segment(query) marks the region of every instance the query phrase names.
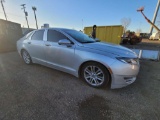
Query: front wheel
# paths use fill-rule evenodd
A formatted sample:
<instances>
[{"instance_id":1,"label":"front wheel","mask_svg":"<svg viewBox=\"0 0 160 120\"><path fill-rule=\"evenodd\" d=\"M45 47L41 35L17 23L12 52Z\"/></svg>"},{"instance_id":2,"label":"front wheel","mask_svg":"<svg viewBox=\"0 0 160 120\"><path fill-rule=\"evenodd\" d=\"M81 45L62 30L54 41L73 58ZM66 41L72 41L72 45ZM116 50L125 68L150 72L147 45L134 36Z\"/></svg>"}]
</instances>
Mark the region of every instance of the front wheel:
<instances>
[{"instance_id":1,"label":"front wheel","mask_svg":"<svg viewBox=\"0 0 160 120\"><path fill-rule=\"evenodd\" d=\"M23 50L22 53L22 57L25 63L28 64L32 64L32 62L31 58L29 54L26 50Z\"/></svg>"},{"instance_id":2,"label":"front wheel","mask_svg":"<svg viewBox=\"0 0 160 120\"><path fill-rule=\"evenodd\" d=\"M102 65L98 63L90 62L92 63L88 63L83 66L81 72L81 76L84 81L91 86L97 88L107 85L108 82L109 84L109 80L110 76L109 78L109 73L107 69Z\"/></svg>"}]
</instances>

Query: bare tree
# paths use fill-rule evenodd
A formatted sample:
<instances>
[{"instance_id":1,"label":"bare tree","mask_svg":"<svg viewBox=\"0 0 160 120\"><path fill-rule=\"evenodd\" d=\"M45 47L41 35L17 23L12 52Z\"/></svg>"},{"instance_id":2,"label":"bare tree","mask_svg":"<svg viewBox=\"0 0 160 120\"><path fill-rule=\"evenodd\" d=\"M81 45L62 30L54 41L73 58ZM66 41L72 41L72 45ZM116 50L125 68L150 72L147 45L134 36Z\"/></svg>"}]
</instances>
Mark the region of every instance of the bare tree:
<instances>
[{"instance_id":1,"label":"bare tree","mask_svg":"<svg viewBox=\"0 0 160 120\"><path fill-rule=\"evenodd\" d=\"M142 31L140 28L136 30L136 33L140 34Z\"/></svg>"},{"instance_id":2,"label":"bare tree","mask_svg":"<svg viewBox=\"0 0 160 120\"><path fill-rule=\"evenodd\" d=\"M131 19L129 18L122 18L121 21L121 23L124 28L124 33L125 33L127 29L131 22Z\"/></svg>"}]
</instances>

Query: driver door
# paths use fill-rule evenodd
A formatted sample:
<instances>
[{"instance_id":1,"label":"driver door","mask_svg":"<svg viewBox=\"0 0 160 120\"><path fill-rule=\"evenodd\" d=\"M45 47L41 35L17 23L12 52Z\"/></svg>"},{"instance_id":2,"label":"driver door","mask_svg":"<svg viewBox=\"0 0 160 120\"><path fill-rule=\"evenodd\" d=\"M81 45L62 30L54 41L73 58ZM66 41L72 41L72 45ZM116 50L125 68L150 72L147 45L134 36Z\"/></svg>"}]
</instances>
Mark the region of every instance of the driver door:
<instances>
[{"instance_id":1,"label":"driver door","mask_svg":"<svg viewBox=\"0 0 160 120\"><path fill-rule=\"evenodd\" d=\"M46 46L45 51L47 62L55 68L59 69L63 71L69 70L74 71L73 68L74 65L73 64L74 60L75 46L74 44L69 47L68 47L64 45L60 45L59 46L58 41L64 39L68 39L65 35L58 31L50 29L49 31L48 29L47 36L47 41L45 43Z\"/></svg>"}]
</instances>

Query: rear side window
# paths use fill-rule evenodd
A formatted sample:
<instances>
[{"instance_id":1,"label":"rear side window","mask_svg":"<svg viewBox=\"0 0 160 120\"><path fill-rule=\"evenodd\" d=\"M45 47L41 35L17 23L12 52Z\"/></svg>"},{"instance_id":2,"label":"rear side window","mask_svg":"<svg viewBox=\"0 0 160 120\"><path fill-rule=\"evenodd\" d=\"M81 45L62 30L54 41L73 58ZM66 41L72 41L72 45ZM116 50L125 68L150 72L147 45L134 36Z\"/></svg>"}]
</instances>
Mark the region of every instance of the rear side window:
<instances>
[{"instance_id":1,"label":"rear side window","mask_svg":"<svg viewBox=\"0 0 160 120\"><path fill-rule=\"evenodd\" d=\"M21 39L25 40L23 39L28 39L32 34L34 32L30 32L28 33L21 38Z\"/></svg>"},{"instance_id":2,"label":"rear side window","mask_svg":"<svg viewBox=\"0 0 160 120\"><path fill-rule=\"evenodd\" d=\"M29 38L31 36L32 32L29 33L24 37Z\"/></svg>"},{"instance_id":3,"label":"rear side window","mask_svg":"<svg viewBox=\"0 0 160 120\"><path fill-rule=\"evenodd\" d=\"M38 30L40 31L36 31L32 36L31 39L34 40L41 40L42 41L43 40L44 30Z\"/></svg>"},{"instance_id":4,"label":"rear side window","mask_svg":"<svg viewBox=\"0 0 160 120\"><path fill-rule=\"evenodd\" d=\"M57 42L62 39L67 39L67 37L61 33L57 31L53 30L48 30L47 37L47 41L56 42Z\"/></svg>"},{"instance_id":5,"label":"rear side window","mask_svg":"<svg viewBox=\"0 0 160 120\"><path fill-rule=\"evenodd\" d=\"M29 32L25 37L25 38L29 38L32 34L34 32Z\"/></svg>"}]
</instances>

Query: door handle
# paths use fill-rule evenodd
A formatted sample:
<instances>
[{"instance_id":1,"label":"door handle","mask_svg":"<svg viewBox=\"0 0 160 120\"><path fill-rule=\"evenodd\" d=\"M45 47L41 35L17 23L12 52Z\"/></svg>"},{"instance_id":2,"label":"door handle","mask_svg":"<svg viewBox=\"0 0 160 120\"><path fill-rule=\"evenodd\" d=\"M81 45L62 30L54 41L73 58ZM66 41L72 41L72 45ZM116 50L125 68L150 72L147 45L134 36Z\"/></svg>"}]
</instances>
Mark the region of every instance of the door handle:
<instances>
[{"instance_id":1,"label":"door handle","mask_svg":"<svg viewBox=\"0 0 160 120\"><path fill-rule=\"evenodd\" d=\"M31 42L28 42L28 44L31 44Z\"/></svg>"},{"instance_id":2,"label":"door handle","mask_svg":"<svg viewBox=\"0 0 160 120\"><path fill-rule=\"evenodd\" d=\"M49 44L44 44L47 46L52 46Z\"/></svg>"}]
</instances>

